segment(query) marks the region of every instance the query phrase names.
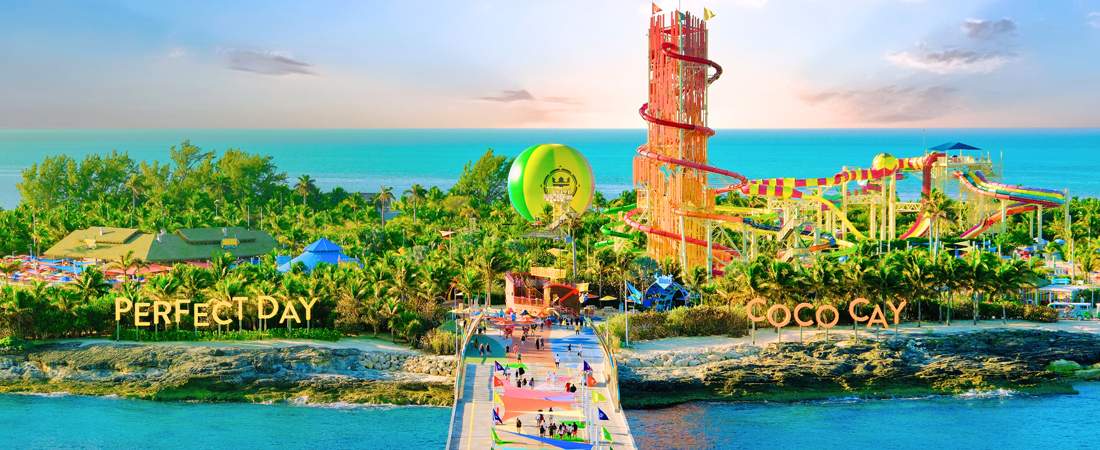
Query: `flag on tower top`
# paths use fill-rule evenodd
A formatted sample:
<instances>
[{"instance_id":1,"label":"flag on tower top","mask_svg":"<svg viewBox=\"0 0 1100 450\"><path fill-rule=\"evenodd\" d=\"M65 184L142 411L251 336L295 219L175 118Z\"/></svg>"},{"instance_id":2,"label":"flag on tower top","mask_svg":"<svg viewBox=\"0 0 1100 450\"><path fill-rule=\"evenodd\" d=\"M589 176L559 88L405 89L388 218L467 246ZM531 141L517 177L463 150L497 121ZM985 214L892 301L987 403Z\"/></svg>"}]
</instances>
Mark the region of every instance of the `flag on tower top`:
<instances>
[{"instance_id":1,"label":"flag on tower top","mask_svg":"<svg viewBox=\"0 0 1100 450\"><path fill-rule=\"evenodd\" d=\"M652 3L652 14L654 15L659 13L662 12L662 9L658 7L655 3Z\"/></svg>"},{"instance_id":2,"label":"flag on tower top","mask_svg":"<svg viewBox=\"0 0 1100 450\"><path fill-rule=\"evenodd\" d=\"M704 20L709 20L709 19L714 17L715 15L713 12L706 8L704 8Z\"/></svg>"}]
</instances>

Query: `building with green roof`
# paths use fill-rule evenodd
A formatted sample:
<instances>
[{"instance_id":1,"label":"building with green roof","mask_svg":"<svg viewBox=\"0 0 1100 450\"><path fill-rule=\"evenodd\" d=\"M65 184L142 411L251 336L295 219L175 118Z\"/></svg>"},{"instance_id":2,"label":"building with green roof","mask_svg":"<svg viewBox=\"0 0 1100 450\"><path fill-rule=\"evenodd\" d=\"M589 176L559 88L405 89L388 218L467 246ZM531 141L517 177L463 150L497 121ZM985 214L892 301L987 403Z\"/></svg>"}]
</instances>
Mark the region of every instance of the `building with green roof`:
<instances>
[{"instance_id":1,"label":"building with green roof","mask_svg":"<svg viewBox=\"0 0 1100 450\"><path fill-rule=\"evenodd\" d=\"M86 229L74 231L44 253L44 257L52 259L75 259L92 258L102 260L116 260L129 251L133 251L133 257L149 263L171 263L187 261L205 261L210 259L215 252L227 252L239 258L248 258L266 254L277 248L278 242L265 231L236 227L179 229L175 233L149 234L133 228L94 227Z\"/></svg>"}]
</instances>

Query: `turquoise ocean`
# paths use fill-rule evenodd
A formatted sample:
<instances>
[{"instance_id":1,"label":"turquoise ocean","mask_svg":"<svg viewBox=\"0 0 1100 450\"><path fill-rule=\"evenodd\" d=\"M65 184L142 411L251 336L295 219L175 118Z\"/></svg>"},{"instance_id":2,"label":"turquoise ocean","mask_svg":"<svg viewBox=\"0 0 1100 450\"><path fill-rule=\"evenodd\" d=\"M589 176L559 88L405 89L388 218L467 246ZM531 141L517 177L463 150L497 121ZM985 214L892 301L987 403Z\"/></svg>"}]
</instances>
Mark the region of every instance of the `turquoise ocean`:
<instances>
[{"instance_id":1,"label":"turquoise ocean","mask_svg":"<svg viewBox=\"0 0 1100 450\"><path fill-rule=\"evenodd\" d=\"M401 192L413 184L448 187L456 181L465 162L480 157L487 148L513 157L532 145L554 142L573 146L585 154L594 170L598 189L611 196L631 187L632 156L647 137L644 129L587 130L529 129L524 130L0 130L0 207L11 209L20 201L15 185L21 180L20 171L48 156L66 154L79 159L88 154L119 150L136 159L167 161L170 147L186 140L208 151L235 148L273 156L275 164L292 178L305 172L315 178L322 189L340 186L349 191L374 192L383 184ZM834 175L844 166L868 167L874 155L885 152L901 157L923 155L926 148L950 141L960 141L989 151L996 163L1003 159L1006 183L1052 189L1069 189L1071 195L1100 197L1100 129L877 129L873 130L720 130L709 142L709 156L713 164L752 178L775 177L817 177ZM920 189L915 179L902 186L902 197L916 198Z\"/></svg>"},{"instance_id":2,"label":"turquoise ocean","mask_svg":"<svg viewBox=\"0 0 1100 450\"><path fill-rule=\"evenodd\" d=\"M966 396L884 400L845 399L833 401L789 404L751 404L696 402L658 410L627 411L627 415L639 447L644 450L684 449L719 450L770 448L792 450L881 448L895 450L954 449L981 450L1098 449L1095 418L1100 415L1100 383L1076 385L1081 395L1025 396L1002 393ZM291 406L287 405L174 403L73 396L0 395L0 449L136 449L151 450L189 448L375 450L402 449L441 449L445 443L450 411L444 408L412 407Z\"/></svg>"}]
</instances>

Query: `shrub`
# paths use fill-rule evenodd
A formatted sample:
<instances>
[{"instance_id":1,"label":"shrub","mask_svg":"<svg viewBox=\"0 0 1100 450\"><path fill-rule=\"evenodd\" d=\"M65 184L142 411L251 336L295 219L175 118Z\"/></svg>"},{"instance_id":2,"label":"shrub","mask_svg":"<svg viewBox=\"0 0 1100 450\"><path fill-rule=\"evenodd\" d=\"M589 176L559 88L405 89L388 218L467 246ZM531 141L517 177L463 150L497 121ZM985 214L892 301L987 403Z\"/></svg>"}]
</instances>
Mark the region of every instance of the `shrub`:
<instances>
[{"instance_id":1,"label":"shrub","mask_svg":"<svg viewBox=\"0 0 1100 450\"><path fill-rule=\"evenodd\" d=\"M30 349L35 345L32 342L11 336L0 339L0 350L11 351L22 351Z\"/></svg>"},{"instance_id":2,"label":"shrub","mask_svg":"<svg viewBox=\"0 0 1100 450\"><path fill-rule=\"evenodd\" d=\"M121 340L155 342L192 341L233 341L273 339L311 339L337 342L343 335L338 331L322 328L315 328L309 329L301 328L290 330L282 328L277 328L264 331L249 330L239 331L232 330L219 333L215 331L194 331L186 330L150 332L145 330L121 329ZM119 339L113 333L111 339Z\"/></svg>"},{"instance_id":3,"label":"shrub","mask_svg":"<svg viewBox=\"0 0 1100 450\"><path fill-rule=\"evenodd\" d=\"M631 314L629 319L630 340L648 340L672 337L706 336L717 335L744 336L748 324L743 307L732 308L700 306L698 307L680 307L667 312L647 312ZM611 318L608 322L612 336L612 346L625 340L626 318L623 314Z\"/></svg>"},{"instance_id":4,"label":"shrub","mask_svg":"<svg viewBox=\"0 0 1100 450\"><path fill-rule=\"evenodd\" d=\"M420 338L420 347L425 350L437 355L451 355L455 354L456 348L456 334L446 330L442 330L437 328L429 331Z\"/></svg>"}]
</instances>

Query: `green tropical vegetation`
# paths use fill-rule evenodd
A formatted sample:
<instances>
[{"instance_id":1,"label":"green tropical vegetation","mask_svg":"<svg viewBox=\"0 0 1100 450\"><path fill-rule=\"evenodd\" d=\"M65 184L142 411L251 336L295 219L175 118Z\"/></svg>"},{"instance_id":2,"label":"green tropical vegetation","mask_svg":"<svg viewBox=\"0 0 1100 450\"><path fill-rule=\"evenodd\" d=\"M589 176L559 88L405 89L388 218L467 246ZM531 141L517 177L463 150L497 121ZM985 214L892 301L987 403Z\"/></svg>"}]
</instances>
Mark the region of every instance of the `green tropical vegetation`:
<instances>
[{"instance_id":1,"label":"green tropical vegetation","mask_svg":"<svg viewBox=\"0 0 1100 450\"><path fill-rule=\"evenodd\" d=\"M550 249L572 252L563 241L524 236L537 229L517 214L508 202L506 184L510 159L488 150L480 159L467 163L453 188L413 186L400 194L384 185L375 193L348 192L338 186L325 193L308 174L289 181L270 158L241 150L205 151L185 142L170 149L168 162L133 161L126 153L92 154L79 161L66 156L49 157L23 172L21 205L12 210L0 210L0 253L40 253L74 230L95 226L132 227L148 232L186 228L235 226L265 229L277 239L281 247L255 264L237 262L228 255L213 255L209 268L181 264L141 282L129 278L115 283L94 267L68 284L3 285L0 289L0 335L24 340L108 335L141 340L251 339L288 336L333 339L341 335L370 335L442 353L453 352L454 333L438 328L450 319L448 302L478 305L502 303L503 273L542 265L572 270L573 259L554 256ZM590 211L563 225L576 242L577 272L595 294L623 297L625 280L637 286L649 285L655 272L669 273L700 294L701 308L631 317L632 327L644 322L653 337L707 334L740 334L747 328L742 309L749 299L760 297L792 306L800 302L843 305L857 296L872 300L868 307L906 300L905 321L979 320L1008 317L1042 321L1055 321L1049 309L1020 305L1018 292L1041 276L1041 270L1020 259L1005 259L993 252L975 252L964 258L915 246L930 240L895 241L886 247L867 241L845 261L821 256L807 265L782 262L768 256L730 263L723 277L712 278L701 268L684 271L675 260L662 261L592 244L604 239L598 229L612 219L596 210L633 203L634 191L607 201L601 194ZM224 326L196 327L193 316L184 313L179 323L134 328L131 312L115 322L114 301L119 295L138 300L232 302L233 297L267 295L285 303L301 298L318 298L311 320L298 326L260 320L255 305L245 305L242 318ZM1100 267L1100 244L1091 231L1100 225L1100 200L1075 198L1070 204L1071 233L1065 234L1064 210L1045 210L1043 237L1067 240L1065 246L1051 245L1048 251L1069 255L1087 269ZM275 256L299 254L305 246L322 236L342 246L346 254L360 259L362 265L320 266L310 273L299 266L284 274L276 270ZM941 197L924 211L936 217L935 234L944 243L962 225L956 222L959 206ZM1014 247L1031 243L1028 218L1013 216L996 242L1008 256ZM146 263L126 254L105 268L139 268ZM721 197L720 203L752 206L753 199L733 195ZM775 255L776 242L760 238L758 247L760 255ZM2 265L0 273L8 274L19 268ZM645 246L644 234L632 244Z\"/></svg>"}]
</instances>

